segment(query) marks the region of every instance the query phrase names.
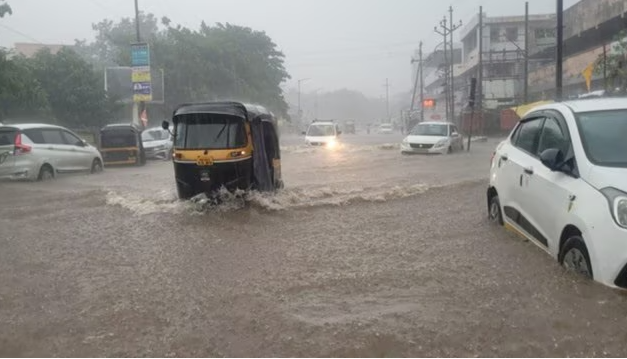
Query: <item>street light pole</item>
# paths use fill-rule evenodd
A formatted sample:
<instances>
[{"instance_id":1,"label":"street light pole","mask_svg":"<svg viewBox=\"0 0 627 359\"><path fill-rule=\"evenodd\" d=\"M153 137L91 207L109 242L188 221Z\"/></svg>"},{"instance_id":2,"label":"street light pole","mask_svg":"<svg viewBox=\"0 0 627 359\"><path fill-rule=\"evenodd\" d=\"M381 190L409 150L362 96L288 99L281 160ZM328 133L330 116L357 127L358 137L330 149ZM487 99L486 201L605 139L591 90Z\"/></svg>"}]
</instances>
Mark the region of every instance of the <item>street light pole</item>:
<instances>
[{"instance_id":1,"label":"street light pole","mask_svg":"<svg viewBox=\"0 0 627 359\"><path fill-rule=\"evenodd\" d=\"M144 101L138 103L133 101L133 119L132 121L143 125L140 118L140 114L145 111L146 105ZM135 20L136 40L137 44L141 42L140 26L140 22L139 9L138 0L134 0L135 14Z\"/></svg>"},{"instance_id":2,"label":"street light pole","mask_svg":"<svg viewBox=\"0 0 627 359\"><path fill-rule=\"evenodd\" d=\"M563 97L563 90L562 86L563 74L562 75L563 69L562 65L563 55L563 0L557 0L557 9L556 13L557 19L557 30L556 63L556 69L555 73L556 79L556 100L561 101Z\"/></svg>"},{"instance_id":3,"label":"street light pole","mask_svg":"<svg viewBox=\"0 0 627 359\"><path fill-rule=\"evenodd\" d=\"M302 117L301 100L301 83L305 81L309 80L309 78L298 79L298 116L299 122L302 121Z\"/></svg>"}]
</instances>

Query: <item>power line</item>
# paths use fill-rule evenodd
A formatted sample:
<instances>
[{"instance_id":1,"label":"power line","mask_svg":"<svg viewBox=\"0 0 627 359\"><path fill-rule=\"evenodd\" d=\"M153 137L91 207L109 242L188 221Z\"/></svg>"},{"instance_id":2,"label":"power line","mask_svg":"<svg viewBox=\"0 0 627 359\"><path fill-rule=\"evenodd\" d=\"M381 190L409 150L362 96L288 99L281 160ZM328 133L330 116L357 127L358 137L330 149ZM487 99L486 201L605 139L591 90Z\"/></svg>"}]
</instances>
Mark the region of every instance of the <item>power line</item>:
<instances>
[{"instance_id":1,"label":"power line","mask_svg":"<svg viewBox=\"0 0 627 359\"><path fill-rule=\"evenodd\" d=\"M20 31L12 28L6 25L0 23L0 26L14 33L33 41L38 44L42 44L44 43L40 41L31 36Z\"/></svg>"}]
</instances>

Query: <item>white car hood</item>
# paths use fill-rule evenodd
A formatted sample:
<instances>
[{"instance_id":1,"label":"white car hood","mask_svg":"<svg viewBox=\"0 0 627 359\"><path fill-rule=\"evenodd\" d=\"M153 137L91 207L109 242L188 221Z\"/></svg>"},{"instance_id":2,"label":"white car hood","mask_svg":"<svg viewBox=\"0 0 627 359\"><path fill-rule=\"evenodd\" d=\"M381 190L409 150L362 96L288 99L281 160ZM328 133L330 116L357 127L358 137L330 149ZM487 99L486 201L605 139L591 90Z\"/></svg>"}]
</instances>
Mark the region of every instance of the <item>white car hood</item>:
<instances>
[{"instance_id":1,"label":"white car hood","mask_svg":"<svg viewBox=\"0 0 627 359\"><path fill-rule=\"evenodd\" d=\"M165 140L159 140L155 141L151 141L143 142L143 147L147 149L151 148L155 148L161 146L169 146L170 142L171 141Z\"/></svg>"},{"instance_id":2,"label":"white car hood","mask_svg":"<svg viewBox=\"0 0 627 359\"><path fill-rule=\"evenodd\" d=\"M434 136L424 136L414 135L410 135L406 137L407 142L411 143L420 144L435 144L440 141L443 140L448 139L448 137Z\"/></svg>"},{"instance_id":3,"label":"white car hood","mask_svg":"<svg viewBox=\"0 0 627 359\"><path fill-rule=\"evenodd\" d=\"M608 187L612 187L627 193L627 168L616 168L593 166L590 171L586 179L594 187L599 190Z\"/></svg>"},{"instance_id":4,"label":"white car hood","mask_svg":"<svg viewBox=\"0 0 627 359\"><path fill-rule=\"evenodd\" d=\"M308 142L315 142L326 143L330 141L334 140L337 138L334 136L306 136L305 140Z\"/></svg>"}]
</instances>

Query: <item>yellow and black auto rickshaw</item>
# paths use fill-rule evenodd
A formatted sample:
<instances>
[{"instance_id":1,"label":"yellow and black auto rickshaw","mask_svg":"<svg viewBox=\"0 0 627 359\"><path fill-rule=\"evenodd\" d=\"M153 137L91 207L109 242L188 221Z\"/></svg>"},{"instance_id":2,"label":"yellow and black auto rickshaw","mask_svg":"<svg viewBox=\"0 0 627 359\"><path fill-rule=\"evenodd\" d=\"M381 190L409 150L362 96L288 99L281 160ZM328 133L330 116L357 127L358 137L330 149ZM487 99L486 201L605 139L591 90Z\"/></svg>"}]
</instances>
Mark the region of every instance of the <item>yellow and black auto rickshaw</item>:
<instances>
[{"instance_id":1,"label":"yellow and black auto rickshaw","mask_svg":"<svg viewBox=\"0 0 627 359\"><path fill-rule=\"evenodd\" d=\"M276 121L272 113L261 106L232 102L213 102L181 105L174 111L172 120L174 141L174 152L173 157L176 185L179 198L187 199L202 193L212 196L223 187L230 191L243 190L273 191L283 187L281 172L279 138ZM169 121L163 121L163 129L170 129Z\"/></svg>"},{"instance_id":2,"label":"yellow and black auto rickshaw","mask_svg":"<svg viewBox=\"0 0 627 359\"><path fill-rule=\"evenodd\" d=\"M113 124L103 127L100 131L100 151L102 155L105 166L110 165L132 165L141 166L146 163L146 158L141 137L141 130L134 126L129 124Z\"/></svg>"}]
</instances>

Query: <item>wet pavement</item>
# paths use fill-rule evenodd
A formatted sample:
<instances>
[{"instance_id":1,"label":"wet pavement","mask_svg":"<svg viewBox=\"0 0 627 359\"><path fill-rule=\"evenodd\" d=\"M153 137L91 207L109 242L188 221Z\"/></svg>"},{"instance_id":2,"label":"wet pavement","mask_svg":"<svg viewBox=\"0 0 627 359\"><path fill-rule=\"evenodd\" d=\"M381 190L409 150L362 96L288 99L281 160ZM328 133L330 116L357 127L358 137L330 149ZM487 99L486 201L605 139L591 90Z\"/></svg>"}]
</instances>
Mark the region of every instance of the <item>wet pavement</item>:
<instances>
[{"instance_id":1,"label":"wet pavement","mask_svg":"<svg viewBox=\"0 0 627 359\"><path fill-rule=\"evenodd\" d=\"M486 220L485 192L490 155L496 140L473 144L471 152L440 156L401 156L398 147L401 135L346 135L338 151L302 147L302 137L283 136L283 169L286 189L274 196L253 194L245 201L237 197L212 210L176 200L171 163L157 161L140 168L111 168L99 175L68 176L49 183L0 183L0 356L538 356L627 356L625 333L627 298L624 294L577 278L532 244L491 225Z\"/></svg>"}]
</instances>

